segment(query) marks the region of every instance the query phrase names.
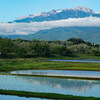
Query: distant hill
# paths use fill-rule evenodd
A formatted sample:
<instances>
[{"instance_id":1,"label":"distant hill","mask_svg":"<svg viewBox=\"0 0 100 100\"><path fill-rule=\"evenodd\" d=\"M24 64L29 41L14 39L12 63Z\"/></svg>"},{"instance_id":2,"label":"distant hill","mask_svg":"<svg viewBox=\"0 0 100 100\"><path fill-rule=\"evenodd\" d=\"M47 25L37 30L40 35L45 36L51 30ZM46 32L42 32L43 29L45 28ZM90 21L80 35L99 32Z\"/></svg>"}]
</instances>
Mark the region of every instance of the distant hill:
<instances>
[{"instance_id":1,"label":"distant hill","mask_svg":"<svg viewBox=\"0 0 100 100\"><path fill-rule=\"evenodd\" d=\"M79 7L68 9L56 9L58 10L55 9L48 12L43 12L37 13L33 15L31 14L32 15L28 15L24 17L19 18L18 20L14 20L13 22L21 23L24 22L25 23L36 22L49 21L58 20L72 18L79 18L88 17L94 14L94 12L89 8L81 6L77 6Z\"/></svg>"},{"instance_id":2,"label":"distant hill","mask_svg":"<svg viewBox=\"0 0 100 100\"><path fill-rule=\"evenodd\" d=\"M4 38L8 38L13 39L19 38L25 35L0 35L0 37Z\"/></svg>"},{"instance_id":3,"label":"distant hill","mask_svg":"<svg viewBox=\"0 0 100 100\"><path fill-rule=\"evenodd\" d=\"M91 16L96 17L100 17L100 14L94 14Z\"/></svg>"},{"instance_id":4,"label":"distant hill","mask_svg":"<svg viewBox=\"0 0 100 100\"><path fill-rule=\"evenodd\" d=\"M22 39L28 39L29 40L36 39L41 40L39 39L50 40L66 40L72 37L78 38L82 38L83 40L88 41L94 43L100 43L100 27L58 27L60 28L55 28L44 30L42 30L34 34L28 35L24 35L19 37Z\"/></svg>"}]
</instances>

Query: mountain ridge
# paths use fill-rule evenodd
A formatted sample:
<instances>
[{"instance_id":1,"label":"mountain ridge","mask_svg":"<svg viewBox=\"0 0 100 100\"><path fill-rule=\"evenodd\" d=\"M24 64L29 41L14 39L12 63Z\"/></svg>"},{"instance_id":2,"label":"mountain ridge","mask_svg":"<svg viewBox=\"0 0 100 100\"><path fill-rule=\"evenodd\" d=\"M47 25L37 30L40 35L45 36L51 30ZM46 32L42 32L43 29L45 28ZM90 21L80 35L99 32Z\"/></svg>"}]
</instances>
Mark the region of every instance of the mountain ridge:
<instances>
[{"instance_id":1,"label":"mountain ridge","mask_svg":"<svg viewBox=\"0 0 100 100\"><path fill-rule=\"evenodd\" d=\"M72 18L79 18L88 17L94 14L93 10L89 8L81 6L77 6L77 7L69 9L68 8L64 9L55 9L48 12L43 12L37 13L32 15L31 13L31 15L20 18L18 20L14 20L13 22L22 23L22 22L27 23L34 22L49 21L58 20Z\"/></svg>"},{"instance_id":2,"label":"mountain ridge","mask_svg":"<svg viewBox=\"0 0 100 100\"><path fill-rule=\"evenodd\" d=\"M99 40L100 42L100 27L87 26L82 27L82 26L73 27L69 26L71 27L60 27L48 29L48 28L44 30L41 30L35 33L36 34L22 35L9 35L3 36L3 35L0 37L6 37L14 39L19 38L29 40L35 39L42 40L40 39L49 40L67 40L69 38L73 38L71 37L77 38L81 38L86 41L88 41L94 43L100 43ZM45 12L37 13L33 15L32 14L28 16L23 17L19 18L21 19L15 20L12 22L11 23L15 22L15 23L19 24L17 23L22 23L22 24L26 23L35 22L50 21L66 19L73 18L78 18L91 17L89 16L96 17L100 17L100 14L98 14L94 13L92 9L85 7L81 6L77 6L79 7L68 9L69 8L63 9L55 9L48 12Z\"/></svg>"},{"instance_id":3,"label":"mountain ridge","mask_svg":"<svg viewBox=\"0 0 100 100\"><path fill-rule=\"evenodd\" d=\"M41 39L48 40L62 40L66 41L67 39L75 37L73 38L81 38L86 41L94 43L100 43L100 30L99 32L100 28L100 27L58 27L60 28L55 28L44 30L42 30L34 34L29 35L20 37L22 39L26 39L30 40L34 39L41 40Z\"/></svg>"}]
</instances>

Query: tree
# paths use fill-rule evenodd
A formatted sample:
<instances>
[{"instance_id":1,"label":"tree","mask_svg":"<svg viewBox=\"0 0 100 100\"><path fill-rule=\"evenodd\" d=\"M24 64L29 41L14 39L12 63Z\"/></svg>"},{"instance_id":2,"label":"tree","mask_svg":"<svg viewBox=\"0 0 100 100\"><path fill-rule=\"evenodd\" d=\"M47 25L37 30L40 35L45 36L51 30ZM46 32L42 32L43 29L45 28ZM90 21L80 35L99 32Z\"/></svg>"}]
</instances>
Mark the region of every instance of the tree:
<instances>
[{"instance_id":1,"label":"tree","mask_svg":"<svg viewBox=\"0 0 100 100\"><path fill-rule=\"evenodd\" d=\"M85 43L84 40L83 40L80 38L71 38L66 41L69 41L73 42L73 44L78 44Z\"/></svg>"},{"instance_id":2,"label":"tree","mask_svg":"<svg viewBox=\"0 0 100 100\"><path fill-rule=\"evenodd\" d=\"M20 48L22 47L18 48L17 47L16 53L17 57L23 58L27 56L27 50L24 48Z\"/></svg>"},{"instance_id":3,"label":"tree","mask_svg":"<svg viewBox=\"0 0 100 100\"><path fill-rule=\"evenodd\" d=\"M14 48L14 45L11 39L5 38L1 39L0 37L0 49L1 57L5 58L6 56L7 58L7 54L13 52Z\"/></svg>"},{"instance_id":4,"label":"tree","mask_svg":"<svg viewBox=\"0 0 100 100\"><path fill-rule=\"evenodd\" d=\"M60 46L62 47L57 47L56 49L56 53L62 56L72 56L73 54L74 53L70 50L66 48L68 47L64 46Z\"/></svg>"},{"instance_id":5,"label":"tree","mask_svg":"<svg viewBox=\"0 0 100 100\"><path fill-rule=\"evenodd\" d=\"M91 47L85 44L80 44L76 45L72 45L67 48L71 49L74 53L79 54L89 54L91 51Z\"/></svg>"},{"instance_id":6,"label":"tree","mask_svg":"<svg viewBox=\"0 0 100 100\"><path fill-rule=\"evenodd\" d=\"M50 48L48 44L40 42L41 43L38 42L36 42L32 44L31 49L32 53L34 56L38 56L47 57L51 55Z\"/></svg>"},{"instance_id":7,"label":"tree","mask_svg":"<svg viewBox=\"0 0 100 100\"><path fill-rule=\"evenodd\" d=\"M92 53L96 56L100 56L100 51L98 50L93 50Z\"/></svg>"}]
</instances>

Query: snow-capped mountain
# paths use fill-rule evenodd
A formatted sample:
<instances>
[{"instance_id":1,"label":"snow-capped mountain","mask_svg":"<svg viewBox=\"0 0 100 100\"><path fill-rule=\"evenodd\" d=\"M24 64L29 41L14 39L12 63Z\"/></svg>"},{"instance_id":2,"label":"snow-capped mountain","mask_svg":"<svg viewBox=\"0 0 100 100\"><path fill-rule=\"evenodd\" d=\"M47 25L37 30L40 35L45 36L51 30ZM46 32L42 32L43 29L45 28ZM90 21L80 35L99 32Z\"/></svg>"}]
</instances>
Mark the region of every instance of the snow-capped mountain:
<instances>
[{"instance_id":1,"label":"snow-capped mountain","mask_svg":"<svg viewBox=\"0 0 100 100\"><path fill-rule=\"evenodd\" d=\"M92 14L94 14L94 11L93 13L92 9L86 7L80 6L75 7L73 10L82 11Z\"/></svg>"},{"instance_id":2,"label":"snow-capped mountain","mask_svg":"<svg viewBox=\"0 0 100 100\"><path fill-rule=\"evenodd\" d=\"M72 18L81 18L90 16L94 14L94 12L89 8L81 6L77 6L77 7L69 9L68 8L66 9L59 9L55 10L55 9L48 12L42 12L38 13L25 16L21 17L18 19L12 22L20 22L18 23L25 22L29 22L27 23L31 22L35 22L48 21L58 20Z\"/></svg>"},{"instance_id":3,"label":"snow-capped mountain","mask_svg":"<svg viewBox=\"0 0 100 100\"><path fill-rule=\"evenodd\" d=\"M63 9L59 9L55 10L55 9L48 12L42 12L25 16L23 16L18 19L13 21L14 22L8 23L1 23L0 26L0 31L1 37L5 37L12 38L12 39L19 38L29 40L36 39L41 40L39 39L50 40L66 40L69 38L73 37L77 38L81 38L87 41L89 41L93 43L99 43L100 41L100 15L99 13L95 13L90 9L86 7L79 6L74 8L68 9L69 8ZM29 23L32 22L34 23Z\"/></svg>"}]
</instances>

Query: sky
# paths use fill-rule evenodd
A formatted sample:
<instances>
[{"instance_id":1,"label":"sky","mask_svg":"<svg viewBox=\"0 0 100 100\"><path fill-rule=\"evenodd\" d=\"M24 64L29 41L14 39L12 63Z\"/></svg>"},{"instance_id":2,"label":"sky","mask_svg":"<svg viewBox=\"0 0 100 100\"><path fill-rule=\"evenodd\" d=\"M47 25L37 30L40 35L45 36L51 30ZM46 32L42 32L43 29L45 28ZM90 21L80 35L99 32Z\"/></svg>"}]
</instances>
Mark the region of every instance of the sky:
<instances>
[{"instance_id":1,"label":"sky","mask_svg":"<svg viewBox=\"0 0 100 100\"><path fill-rule=\"evenodd\" d=\"M100 12L100 0L0 0L0 22L6 22L11 21L20 17L21 16L23 16L33 14L40 12L44 12L49 11L55 9L59 9L72 8L76 6L85 6L92 9L95 12Z\"/></svg>"}]
</instances>

